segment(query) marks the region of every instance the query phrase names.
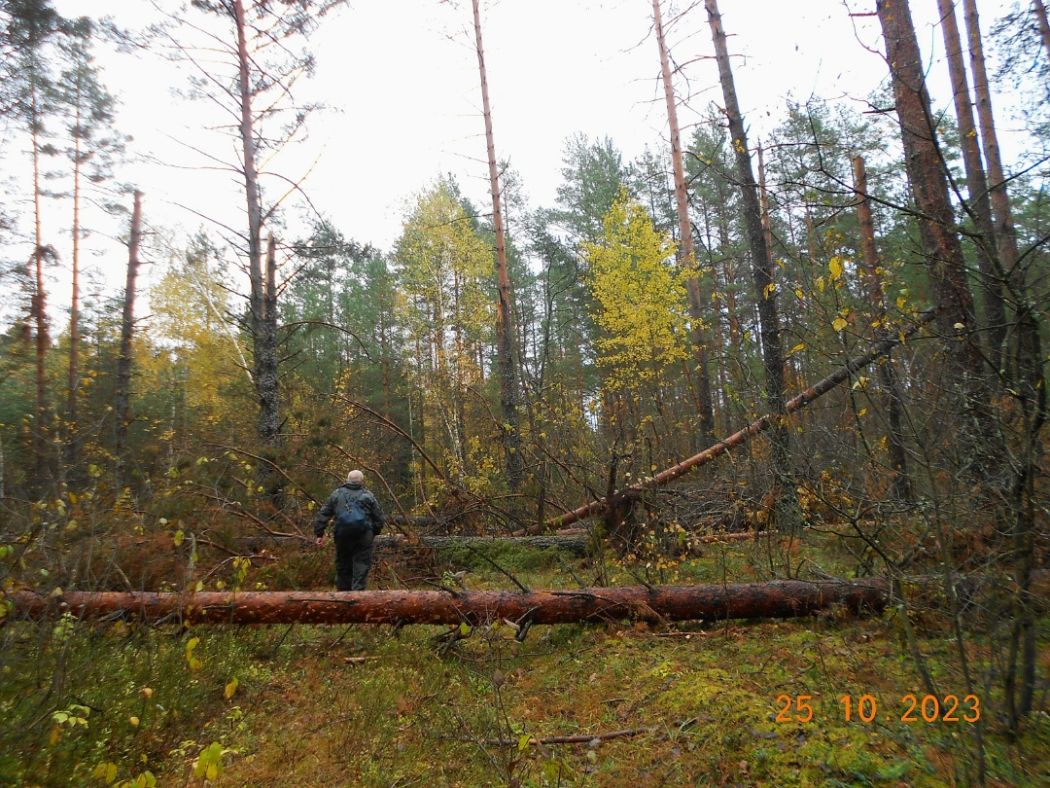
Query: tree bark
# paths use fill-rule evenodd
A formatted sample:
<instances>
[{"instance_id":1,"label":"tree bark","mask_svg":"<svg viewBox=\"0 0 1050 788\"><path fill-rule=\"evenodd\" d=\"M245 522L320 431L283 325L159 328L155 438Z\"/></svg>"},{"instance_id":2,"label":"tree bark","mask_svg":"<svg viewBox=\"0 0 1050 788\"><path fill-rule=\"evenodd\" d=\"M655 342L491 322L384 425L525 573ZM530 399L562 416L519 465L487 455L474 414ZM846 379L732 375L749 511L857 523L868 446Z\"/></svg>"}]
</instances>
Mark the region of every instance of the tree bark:
<instances>
[{"instance_id":1,"label":"tree bark","mask_svg":"<svg viewBox=\"0 0 1050 788\"><path fill-rule=\"evenodd\" d=\"M960 435L960 461L971 475L981 477L983 483L997 465L996 433L989 408L990 399L982 354L976 340L976 318L961 245L949 196L943 160L938 147L922 63L907 0L877 0L877 13L882 27L904 149L906 170L919 218L920 235L940 332L948 346L949 380L962 399L956 409L961 412L963 421L956 426Z\"/></svg>"},{"instance_id":2,"label":"tree bark","mask_svg":"<svg viewBox=\"0 0 1050 788\"><path fill-rule=\"evenodd\" d=\"M79 385L79 358L80 338L79 315L79 266L81 147L81 77L78 69L76 88L76 106L74 142L73 198L70 320L70 342L67 385L66 465L71 469L77 467L79 442L77 403L77 393Z\"/></svg>"},{"instance_id":3,"label":"tree bark","mask_svg":"<svg viewBox=\"0 0 1050 788\"><path fill-rule=\"evenodd\" d=\"M685 178L677 110L668 53L663 28L660 0L652 0L654 27L659 52L670 135L672 165L675 189L676 210L679 228L678 262L680 270L686 273L686 285L689 307L691 337L696 360L697 392L699 411L700 439L704 445L714 437L714 416L706 342L702 326L704 313L698 260L695 254Z\"/></svg>"},{"instance_id":4,"label":"tree bark","mask_svg":"<svg viewBox=\"0 0 1050 788\"><path fill-rule=\"evenodd\" d=\"M742 199L742 206L750 250L756 302L758 309L766 385L766 398L774 419L771 438L774 468L778 478L789 477L791 460L788 433L782 417L785 412L784 399L784 361L772 261L762 224L758 192L750 158L745 127L736 94L725 35L717 0L704 0L714 46Z\"/></svg>"},{"instance_id":5,"label":"tree bark","mask_svg":"<svg viewBox=\"0 0 1050 788\"><path fill-rule=\"evenodd\" d=\"M705 465L731 449L745 443L755 436L771 428L774 423L782 423L784 416L801 409L851 377L855 373L903 342L920 328L936 318L937 309L931 309L921 314L914 324L896 336L888 336L863 355L850 360L840 369L799 394L786 403L783 414L776 416L767 414L740 430L701 452L667 469L644 481L617 491L613 497L620 499L641 493L647 489L662 486L701 466ZM545 524L547 528L555 529L564 527L602 512L607 508L607 498L604 497L552 519ZM540 530L534 526L526 530L530 533Z\"/></svg>"},{"instance_id":6,"label":"tree bark","mask_svg":"<svg viewBox=\"0 0 1050 788\"><path fill-rule=\"evenodd\" d=\"M506 252L506 242L501 203L498 170L494 144L493 125L483 47L479 0L472 1L477 56L483 105L497 262L497 352L500 380L500 394L503 423L500 428L504 443L507 481L511 491L519 491L523 476L523 461L519 428L520 387L515 356L516 335L513 306L513 293Z\"/></svg>"},{"instance_id":7,"label":"tree bark","mask_svg":"<svg viewBox=\"0 0 1050 788\"><path fill-rule=\"evenodd\" d=\"M262 312L257 324L255 368L256 386L260 402L259 434L265 444L271 446L277 442L279 430L279 390L277 344L277 324L278 320L276 274L276 243L272 233L268 237L265 280L261 302ZM268 467L263 475L272 476Z\"/></svg>"},{"instance_id":8,"label":"tree bark","mask_svg":"<svg viewBox=\"0 0 1050 788\"><path fill-rule=\"evenodd\" d=\"M980 145L975 125L955 9L954 0L938 0L942 31L945 44L965 170L969 203L975 226L981 237L977 243L977 253L981 279L985 321L987 328L989 363L997 374L1001 368L1001 360L1007 329L999 262L996 258L997 249L987 182L981 156Z\"/></svg>"},{"instance_id":9,"label":"tree bark","mask_svg":"<svg viewBox=\"0 0 1050 788\"><path fill-rule=\"evenodd\" d=\"M141 236L141 205L142 193L136 189L134 193L134 200L129 239L129 255L127 268L125 294L123 307L120 350L117 362L116 385L114 401L116 440L117 471L121 484L125 483L127 430L132 418L130 407L130 384L132 369L135 291L137 272L139 264L139 251Z\"/></svg>"},{"instance_id":10,"label":"tree bark","mask_svg":"<svg viewBox=\"0 0 1050 788\"><path fill-rule=\"evenodd\" d=\"M876 249L874 224L868 198L865 166L862 156L854 156L852 162L855 193L857 197L857 210L867 290L874 316L879 325L873 334L876 342L886 339L888 333L885 327L886 313L884 292L882 288L878 254ZM903 407L899 383L891 357L887 354L885 360L878 364L877 370L881 387L887 398L887 420L888 424L887 441L891 466L894 473L893 488L894 496L900 501L911 501L913 497L912 485L907 466L907 456L903 437L902 422Z\"/></svg>"},{"instance_id":11,"label":"tree bark","mask_svg":"<svg viewBox=\"0 0 1050 788\"><path fill-rule=\"evenodd\" d=\"M1036 17L1043 43L1047 54L1048 60L1050 60L1050 22L1048 22L1047 10L1043 0L1032 0L1033 12Z\"/></svg>"},{"instance_id":12,"label":"tree bark","mask_svg":"<svg viewBox=\"0 0 1050 788\"><path fill-rule=\"evenodd\" d=\"M248 51L245 13L243 0L232 0L232 15L236 31L238 74L239 130L248 224L248 267L250 283L249 308L249 329L253 344L253 378L260 410L257 425L259 437L265 446L271 446L277 442L279 428L276 374L272 374L276 359L275 345L276 335L268 337L267 324L270 320L267 310L268 293L262 265L262 212L257 167L252 105L253 93L250 80L251 62ZM259 468L260 479L267 479L272 475L270 466L264 465ZM271 345L274 357L270 358Z\"/></svg>"},{"instance_id":13,"label":"tree bark","mask_svg":"<svg viewBox=\"0 0 1050 788\"><path fill-rule=\"evenodd\" d=\"M398 590L347 592L208 592L182 595L174 593L76 592L54 596L19 591L7 597L14 604L14 616L52 619L68 611L78 618L92 619L137 618L151 623L176 618L196 624L362 623L377 624L483 624L505 620L549 624L635 619L656 622L706 619L799 617L843 605L853 612L882 612L889 598L888 582L879 578L856 581L837 580L820 583L795 581L697 586L607 587L520 593L491 591L459 592Z\"/></svg>"},{"instance_id":14,"label":"tree bark","mask_svg":"<svg viewBox=\"0 0 1050 788\"><path fill-rule=\"evenodd\" d=\"M45 252L42 239L40 168L39 161L41 150L39 135L40 120L39 116L37 79L34 72L30 77L30 114L33 180L34 226L33 279L35 283L30 314L35 320L35 413L33 437L35 468L34 480L37 493L42 492L48 472L49 456L46 363L46 358L50 345L46 306L46 293L43 272L43 260Z\"/></svg>"},{"instance_id":15,"label":"tree bark","mask_svg":"<svg viewBox=\"0 0 1050 788\"><path fill-rule=\"evenodd\" d=\"M981 137L988 169L988 177L999 256L1016 313L1016 337L1013 348L1014 365L1005 378L1013 384L1023 417L1024 446L1020 454L1021 462L1014 463L1012 536L1014 547L1015 572L1014 621L1004 684L1010 729L1016 733L1022 719L1031 713L1036 688L1037 642L1037 602L1032 587L1038 528L1032 502L1034 479L1038 474L1042 454L1040 432L1047 418L1047 397L1039 313L1029 299L1019 256L997 136L986 68L978 13L975 0L963 0ZM1045 8L1038 4L1042 13L1041 24L1046 25Z\"/></svg>"}]
</instances>

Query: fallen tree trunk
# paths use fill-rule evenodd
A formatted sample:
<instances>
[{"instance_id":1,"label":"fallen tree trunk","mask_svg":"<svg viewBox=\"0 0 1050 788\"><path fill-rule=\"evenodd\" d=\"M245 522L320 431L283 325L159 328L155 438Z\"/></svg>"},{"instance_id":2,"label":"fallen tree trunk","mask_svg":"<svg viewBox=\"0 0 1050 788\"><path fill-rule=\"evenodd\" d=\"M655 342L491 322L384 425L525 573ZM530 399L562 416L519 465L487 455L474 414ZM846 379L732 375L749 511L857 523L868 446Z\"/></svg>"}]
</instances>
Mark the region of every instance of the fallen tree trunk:
<instances>
[{"instance_id":1,"label":"fallen tree trunk","mask_svg":"<svg viewBox=\"0 0 1050 788\"><path fill-rule=\"evenodd\" d=\"M54 618L66 612L83 619L137 618L150 622L178 620L201 624L363 623L382 624L475 624L503 620L548 624L627 619L654 621L741 618L782 618L808 615L841 604L854 612L883 610L888 599L888 583L883 579L820 582L782 581L746 584L601 588L536 591L524 593L487 591L463 592L396 590L352 592L205 592L185 595L173 593L77 592L54 596L22 591L10 595L11 617Z\"/></svg>"},{"instance_id":2,"label":"fallen tree trunk","mask_svg":"<svg viewBox=\"0 0 1050 788\"><path fill-rule=\"evenodd\" d=\"M929 309L921 314L911 326L894 337L888 337L877 343L864 355L851 359L842 367L813 386L803 391L786 403L785 412L789 414L801 409L848 379L855 373L903 342L926 324L933 321L937 314L937 309ZM664 485L709 462L770 428L775 420L768 413L742 429L703 451L645 480L617 491L614 495L617 500L638 494L648 489ZM602 512L606 508L607 499L603 497L552 519L541 525L532 526L514 534L537 533L546 528L555 529L564 527Z\"/></svg>"}]
</instances>

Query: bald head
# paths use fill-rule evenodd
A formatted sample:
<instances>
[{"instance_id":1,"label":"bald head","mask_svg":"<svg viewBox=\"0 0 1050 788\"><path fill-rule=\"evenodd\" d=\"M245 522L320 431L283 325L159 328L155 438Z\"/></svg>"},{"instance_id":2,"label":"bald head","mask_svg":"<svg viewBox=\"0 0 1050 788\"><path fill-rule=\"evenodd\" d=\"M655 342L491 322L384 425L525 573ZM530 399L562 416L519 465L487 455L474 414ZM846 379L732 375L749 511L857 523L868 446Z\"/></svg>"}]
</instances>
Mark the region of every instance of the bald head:
<instances>
[{"instance_id":1,"label":"bald head","mask_svg":"<svg viewBox=\"0 0 1050 788\"><path fill-rule=\"evenodd\" d=\"M364 474L359 470L354 469L349 472L347 478L347 483L351 483L362 484L364 479Z\"/></svg>"}]
</instances>

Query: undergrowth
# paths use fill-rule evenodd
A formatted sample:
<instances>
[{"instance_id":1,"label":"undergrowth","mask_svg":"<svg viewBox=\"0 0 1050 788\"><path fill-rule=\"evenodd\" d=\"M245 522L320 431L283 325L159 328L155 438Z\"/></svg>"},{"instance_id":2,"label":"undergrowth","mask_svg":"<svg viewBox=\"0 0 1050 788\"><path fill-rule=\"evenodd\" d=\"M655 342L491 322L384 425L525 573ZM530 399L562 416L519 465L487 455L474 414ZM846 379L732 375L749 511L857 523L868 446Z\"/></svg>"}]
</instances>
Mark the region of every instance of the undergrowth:
<instances>
[{"instance_id":1,"label":"undergrowth","mask_svg":"<svg viewBox=\"0 0 1050 788\"><path fill-rule=\"evenodd\" d=\"M944 629L891 608L882 618L854 619L838 612L794 621L710 622L668 627L623 623L534 627L520 643L508 624L469 628L364 626L198 627L89 624L68 618L46 623L10 622L2 632L0 703L0 781L29 785L210 783L234 785L684 785L941 785L971 781L974 726L963 722L903 722L907 693L925 694L904 643L905 626L919 627L919 646L941 693L961 693ZM608 582L714 582L764 578L790 561L798 572L848 571L847 562L813 537L802 550L794 544L711 545L702 555L660 567L606 558L604 567L547 553L503 552L489 556L529 588L566 587L603 577ZM989 714L984 731L990 780L1020 786L1050 780L1050 722L1038 712L1017 742L999 735ZM508 588L511 580L474 554L445 553L441 567L469 569L455 580L467 588ZM329 571L330 553L300 551L304 578ZM871 723L858 719L856 703L867 694L879 705ZM583 744L543 744L545 737L587 736ZM852 698L853 719L845 720L842 695ZM812 720L799 719L799 702L812 709ZM788 722L776 720L788 697ZM621 731L630 735L602 740L601 735ZM389 576L377 571L377 584L388 585ZM254 569L246 588L263 575Z\"/></svg>"}]
</instances>

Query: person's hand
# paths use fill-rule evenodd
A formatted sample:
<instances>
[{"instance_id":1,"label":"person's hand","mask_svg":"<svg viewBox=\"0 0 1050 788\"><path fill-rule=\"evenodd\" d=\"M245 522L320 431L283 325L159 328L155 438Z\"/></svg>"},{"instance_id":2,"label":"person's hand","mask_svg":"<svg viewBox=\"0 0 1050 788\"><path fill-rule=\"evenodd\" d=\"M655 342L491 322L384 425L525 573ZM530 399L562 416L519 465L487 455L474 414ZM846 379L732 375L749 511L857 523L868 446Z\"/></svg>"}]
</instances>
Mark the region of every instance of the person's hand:
<instances>
[{"instance_id":1,"label":"person's hand","mask_svg":"<svg viewBox=\"0 0 1050 788\"><path fill-rule=\"evenodd\" d=\"M320 547L324 545L325 540L325 536L323 534L322 536L318 536L315 541L316 545Z\"/></svg>"}]
</instances>

